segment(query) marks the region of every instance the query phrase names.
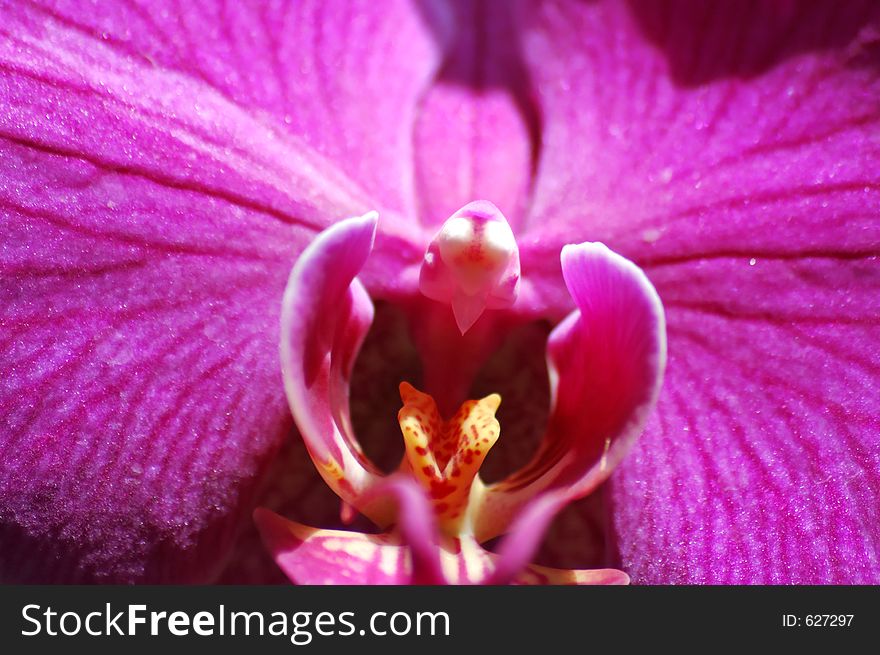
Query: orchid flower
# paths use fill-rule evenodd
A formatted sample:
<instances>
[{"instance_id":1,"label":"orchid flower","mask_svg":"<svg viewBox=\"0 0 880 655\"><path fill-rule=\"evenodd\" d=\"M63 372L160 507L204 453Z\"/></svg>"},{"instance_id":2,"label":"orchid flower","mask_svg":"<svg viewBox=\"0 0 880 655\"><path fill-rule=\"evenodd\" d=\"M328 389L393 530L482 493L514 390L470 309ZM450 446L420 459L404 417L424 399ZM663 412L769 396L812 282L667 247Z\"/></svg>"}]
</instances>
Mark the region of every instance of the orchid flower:
<instances>
[{"instance_id":1,"label":"orchid flower","mask_svg":"<svg viewBox=\"0 0 880 655\"><path fill-rule=\"evenodd\" d=\"M335 530L316 530L260 510L255 518L280 567L296 582L402 583L413 582L627 582L626 574L616 570L566 571L527 566L546 526L565 502L584 496L606 478L639 433L658 396L666 357L664 315L655 291L638 267L597 243L565 247L561 255L563 276L576 308L551 334L547 348L553 386L553 411L542 446L528 464L499 483L485 486L477 472L501 433L495 414L502 399L497 393L463 403L456 413L450 412L473 371L511 317L486 316L476 337L463 338L488 307L515 309L520 278L518 247L506 219L493 204L483 201L470 203L448 218L428 247L418 277L422 293L449 305L411 303L413 329L429 331L428 352L435 354L434 373L427 375L436 398L402 382L399 423L406 449L399 480L383 483L380 470L365 457L354 433L348 409L350 380L356 355L374 314L368 293L354 275L363 267L373 246L377 222L375 214L343 221L322 233L306 250L291 273L282 310L281 361L287 395L296 422L321 475L346 504L383 526L395 525L395 530L381 536ZM495 558L479 546L501 534L508 534ZM459 364L456 352L469 354L467 365ZM380 492L385 485L392 487L396 499Z\"/></svg>"},{"instance_id":2,"label":"orchid flower","mask_svg":"<svg viewBox=\"0 0 880 655\"><path fill-rule=\"evenodd\" d=\"M874 2L581 2L576 0L283 2L8 0L0 16L0 580L55 582L278 581L280 568L266 555L251 514L282 569L299 582L324 582L331 566L375 581L460 582L600 581L650 583L880 583L880 173L880 11ZM482 467L456 491L462 514L455 518L416 467L432 464L441 484L465 456L455 428L476 423ZM456 261L468 244L490 233L488 267Z\"/></svg>"}]
</instances>

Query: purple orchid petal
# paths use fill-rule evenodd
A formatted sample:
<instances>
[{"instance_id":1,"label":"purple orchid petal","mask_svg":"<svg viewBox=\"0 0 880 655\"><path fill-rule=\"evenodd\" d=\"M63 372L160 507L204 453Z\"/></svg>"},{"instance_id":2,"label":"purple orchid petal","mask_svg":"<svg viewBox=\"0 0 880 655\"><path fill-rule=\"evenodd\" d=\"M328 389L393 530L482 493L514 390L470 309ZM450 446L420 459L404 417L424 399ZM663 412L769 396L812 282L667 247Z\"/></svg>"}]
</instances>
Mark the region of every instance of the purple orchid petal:
<instances>
[{"instance_id":1,"label":"purple orchid petal","mask_svg":"<svg viewBox=\"0 0 880 655\"><path fill-rule=\"evenodd\" d=\"M381 473L364 455L352 430L348 399L350 380L356 357L373 317L373 304L356 276L371 253L377 225L377 215L373 213L341 221L318 235L296 262L284 294L281 316L281 365L285 389L293 416L317 468L328 484L342 500L368 515L380 524L386 524L388 518L381 506L372 509L364 493L381 479Z\"/></svg>"},{"instance_id":2,"label":"purple orchid petal","mask_svg":"<svg viewBox=\"0 0 880 655\"><path fill-rule=\"evenodd\" d=\"M0 540L4 545L0 576L7 581L203 581L215 578L241 522L248 521L255 483L291 426L278 375L278 303L292 261L317 231L340 216L386 206L377 264L392 268L406 255L418 264L424 245L412 248L408 224L393 217L414 205L413 183L406 181L417 95L435 66L435 39L410 3L358 6L359 21L323 19L323 3L301 3L276 16L273 9L203 3L187 6L160 2L100 4L3 2L0 36L0 298L0 453ZM347 87L336 73L341 66L367 83ZM398 280L385 276L385 287L398 288Z\"/></svg>"},{"instance_id":3,"label":"purple orchid petal","mask_svg":"<svg viewBox=\"0 0 880 655\"><path fill-rule=\"evenodd\" d=\"M668 311L670 363L657 412L634 452L611 480L612 525L624 567L641 583L847 583L880 581L880 404L880 371L875 360L880 327L880 188L878 36L880 7L872 2L732 3L548 3L535 4L525 48L545 119L542 156L536 182L531 234L520 238L524 277L531 277L549 307L563 310L567 304L549 253L572 238L599 239L645 267Z\"/></svg>"},{"instance_id":4,"label":"purple orchid petal","mask_svg":"<svg viewBox=\"0 0 880 655\"><path fill-rule=\"evenodd\" d=\"M880 200L878 5L870 2L701 3L687 2L345 3L328 10L322 1L242 6L209 2L185 6L158 2L2 2L0 36L0 453L0 579L34 581L196 581L214 578L290 420L278 377L278 302L291 262L314 234L342 216L381 209L382 229L360 279L374 297L411 302L429 230L402 216L433 226L472 197L490 197L509 215L521 249L523 285L516 313L559 319L572 309L556 258L569 241L601 240L645 268L669 310L671 355L667 389L639 447L611 482L609 502L619 554L637 582L876 582L880 577L880 370L874 361L880 326ZM576 316L559 325L549 355L559 374L553 423L541 457L557 464L540 484L580 494L603 478L632 435L601 441L601 423L570 437L574 404L561 382L587 378L575 355L586 337ZM371 308L363 286L349 278L343 306L328 308L344 325L335 341L313 328L300 344L329 386L301 411L337 424L341 441L312 434L310 443L345 453L364 490L371 475L353 445L343 390ZM458 352L444 407L464 392L503 323L481 320ZM492 568L492 557L468 541L443 564L450 580L473 581ZM623 580L608 572L555 572L530 566L513 581ZM527 497L497 494L493 501L505 527ZM424 330L414 335L423 353L450 353L451 339L426 350ZM576 444L572 456L555 459L553 443ZM445 379L428 368L429 388ZM314 364L319 351L336 361Z\"/></svg>"},{"instance_id":5,"label":"purple orchid petal","mask_svg":"<svg viewBox=\"0 0 880 655\"><path fill-rule=\"evenodd\" d=\"M669 275L693 276L686 286L695 295L703 285L704 295L692 306L672 300L669 313L670 359L664 394L640 444L612 482L613 525L623 563L637 581L647 583L876 583L880 578L880 424L880 370L876 358L880 319L880 278L876 261L849 262L828 258L809 258L798 261L704 262L674 268ZM737 295L718 298L716 306L705 302L729 283ZM731 277L722 284L715 275L726 269Z\"/></svg>"},{"instance_id":6,"label":"purple orchid petal","mask_svg":"<svg viewBox=\"0 0 880 655\"><path fill-rule=\"evenodd\" d=\"M572 241L601 241L653 274L652 266L711 258L716 261L766 256L789 259L823 253L853 259L874 253L880 240L880 224L871 208L880 197L873 172L878 158L873 137L880 125L876 43L880 9L874 2L848 2L844 8L832 0L809 2L708 5L690 1L579 3L552 1L533 3L524 20L524 54L544 118L540 161L535 180L534 202L526 225L518 231L524 279L538 288L543 307L561 313L571 308L553 254Z\"/></svg>"},{"instance_id":7,"label":"purple orchid petal","mask_svg":"<svg viewBox=\"0 0 880 655\"><path fill-rule=\"evenodd\" d=\"M417 6L405 0L393 0L380 8L367 0L334 5L318 2L234 4L212 1L186 5L166 0L87 5L75 0L39 0L30 4L10 2L4 9L4 28L16 72L36 83L56 87L56 94L29 98L28 104L42 103L53 114L74 99L67 94L59 104L57 93L95 92L95 106L105 99L103 111L115 119L114 103L156 117L175 111L182 128L197 113L200 127L223 122L230 106L259 123L302 138L313 153L334 164L370 196L372 206L412 215L415 199L411 169L413 124L422 91L441 64L437 37ZM313 162L288 152L287 166L301 175L310 168L316 173L314 193L340 176L316 169ZM89 115L79 114L89 129L82 132L85 139L99 137L97 105ZM201 147L233 145L209 138L218 134L204 131ZM324 220L356 208L338 206ZM238 154L254 158L263 145ZM72 112L63 114L65 126L73 128ZM219 106L205 90L226 102ZM151 102L150 96L162 90L162 97ZM138 140L138 151L149 144ZM271 190L291 188L289 183ZM242 130L241 139L251 138ZM26 85L17 85L26 94Z\"/></svg>"},{"instance_id":8,"label":"purple orchid petal","mask_svg":"<svg viewBox=\"0 0 880 655\"><path fill-rule=\"evenodd\" d=\"M358 532L315 529L283 518L268 510L256 509L254 517L266 547L270 552L278 565L291 580L299 584L371 584L388 585L409 584L411 579L411 563L407 546L399 537L385 534L375 535Z\"/></svg>"},{"instance_id":9,"label":"purple orchid petal","mask_svg":"<svg viewBox=\"0 0 880 655\"><path fill-rule=\"evenodd\" d=\"M315 529L283 518L268 510L257 509L254 517L266 546L279 566L290 579L299 584L366 584L395 585L421 583L435 584L442 581L452 584L479 584L491 573L495 556L485 551L472 539L456 540L456 549L442 551L433 543L434 555L442 558L442 577L437 580L433 562L427 571L431 571L431 577L414 577L413 550L399 533L371 534L348 531ZM541 567L532 567L521 574L523 584L539 584L552 578L530 570L542 571ZM573 580L574 575L570 574L564 580Z\"/></svg>"},{"instance_id":10,"label":"purple orchid petal","mask_svg":"<svg viewBox=\"0 0 880 655\"><path fill-rule=\"evenodd\" d=\"M430 21L443 45L444 58L432 85L427 88L415 127L415 168L422 223L437 227L458 208L478 197L491 199L508 218L515 229L522 219L528 199L533 162L533 140L538 122L518 50L519 3L489 2L452 2L433 4Z\"/></svg>"},{"instance_id":11,"label":"purple orchid petal","mask_svg":"<svg viewBox=\"0 0 880 655\"><path fill-rule=\"evenodd\" d=\"M487 580L487 584L503 585L508 584L528 565L532 562L547 529L554 517L567 502L565 494L549 492L541 495L521 511L511 525L499 548L496 567Z\"/></svg>"},{"instance_id":12,"label":"purple orchid petal","mask_svg":"<svg viewBox=\"0 0 880 655\"><path fill-rule=\"evenodd\" d=\"M444 579L438 547L439 537L433 509L422 487L412 478L401 475L394 475L370 491L367 500L372 496L393 496L396 518L395 527L410 550L411 568L410 584L442 584Z\"/></svg>"},{"instance_id":13,"label":"purple orchid petal","mask_svg":"<svg viewBox=\"0 0 880 655\"><path fill-rule=\"evenodd\" d=\"M380 496L386 504L390 501L395 506L396 528L392 534L375 535L349 531L315 529L290 521L262 508L256 510L254 518L266 546L278 565L291 580L300 584L442 584L445 580L441 566L438 535L431 508L423 491L413 480L400 476L393 476L368 491L367 502Z\"/></svg>"},{"instance_id":14,"label":"purple orchid petal","mask_svg":"<svg viewBox=\"0 0 880 655\"><path fill-rule=\"evenodd\" d=\"M563 248L562 269L567 287L578 309L554 329L547 344L553 397L553 405L545 439L532 461L507 479L488 488L476 519L476 532L481 542L505 531L515 514L535 495L551 489L564 489L563 495L568 501L586 495L609 475L639 435L658 397L666 359L666 336L663 309L655 290L640 269L603 245L587 243Z\"/></svg>"}]
</instances>

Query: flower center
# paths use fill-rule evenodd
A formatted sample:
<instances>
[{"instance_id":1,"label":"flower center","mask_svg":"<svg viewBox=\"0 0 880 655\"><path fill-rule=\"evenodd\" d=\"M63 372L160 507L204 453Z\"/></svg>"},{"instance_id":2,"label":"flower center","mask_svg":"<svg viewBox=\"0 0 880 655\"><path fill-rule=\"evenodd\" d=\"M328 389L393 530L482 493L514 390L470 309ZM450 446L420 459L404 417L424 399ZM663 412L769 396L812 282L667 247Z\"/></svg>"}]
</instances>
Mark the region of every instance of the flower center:
<instances>
[{"instance_id":1,"label":"flower center","mask_svg":"<svg viewBox=\"0 0 880 655\"><path fill-rule=\"evenodd\" d=\"M446 534L456 536L469 529L467 511L473 496L482 492L483 486L477 475L486 455L500 436L500 425L494 415L502 400L498 394L491 394L479 400L469 400L463 403L453 417L443 421L433 398L405 382L399 386L403 406L397 415L404 438L406 456L402 465L425 488L432 503L440 529Z\"/></svg>"}]
</instances>

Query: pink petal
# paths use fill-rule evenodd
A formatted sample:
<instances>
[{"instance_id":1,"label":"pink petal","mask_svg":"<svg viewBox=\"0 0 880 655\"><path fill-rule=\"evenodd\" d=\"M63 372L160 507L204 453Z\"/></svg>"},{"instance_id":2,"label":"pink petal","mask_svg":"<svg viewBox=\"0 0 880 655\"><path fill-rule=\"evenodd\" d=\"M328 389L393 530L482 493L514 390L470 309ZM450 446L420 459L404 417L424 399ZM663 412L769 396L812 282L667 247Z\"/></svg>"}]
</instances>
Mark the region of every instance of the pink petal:
<instances>
[{"instance_id":1,"label":"pink petal","mask_svg":"<svg viewBox=\"0 0 880 655\"><path fill-rule=\"evenodd\" d=\"M508 584L532 561L551 521L567 501L564 494L551 492L541 495L523 509L512 522L508 532L500 544L495 569L485 582L488 584Z\"/></svg>"},{"instance_id":2,"label":"pink petal","mask_svg":"<svg viewBox=\"0 0 880 655\"><path fill-rule=\"evenodd\" d=\"M370 497L391 496L395 505L395 527L408 547L412 570L410 580L410 584L443 584L444 578L438 549L439 535L432 506L423 489L413 478L397 474L370 491Z\"/></svg>"},{"instance_id":3,"label":"pink petal","mask_svg":"<svg viewBox=\"0 0 880 655\"><path fill-rule=\"evenodd\" d=\"M499 554L487 552L469 535L452 540L446 537L442 549L429 505L423 492L411 479L395 476L374 490L375 495L393 494L400 519L394 533L377 535L350 531L316 529L291 521L263 508L256 510L254 518L265 545L274 560L291 581L301 584L527 584L629 584L629 576L615 569L575 570L555 569L529 564L547 524L564 501L564 494L546 495L536 501L520 516L511 532L502 543Z\"/></svg>"},{"instance_id":4,"label":"pink petal","mask_svg":"<svg viewBox=\"0 0 880 655\"><path fill-rule=\"evenodd\" d=\"M778 256L790 259L819 253L854 259L880 250L880 222L871 208L879 203L877 132L880 128L877 32L880 27L880 6L870 1L841 4L830 0L785 3L611 2L580 3L553 0L534 3L526 14L523 51L544 118L540 161L528 224L518 232L525 283L534 284L544 307L561 312L569 307L554 258L561 246L574 241L601 241L651 272L651 265L706 258Z\"/></svg>"},{"instance_id":5,"label":"pink petal","mask_svg":"<svg viewBox=\"0 0 880 655\"><path fill-rule=\"evenodd\" d=\"M877 258L880 253L880 154L875 136L880 129L876 2L537 4L526 48L546 119L534 214L535 240L521 246L524 280L531 275L550 307L565 307L550 253L573 236L602 240L645 267L668 309L670 362L664 394L642 440L611 482L614 527L624 566L636 582L781 583L880 582L880 411L878 407L880 318ZM543 228L553 220L556 236Z\"/></svg>"},{"instance_id":6,"label":"pink petal","mask_svg":"<svg viewBox=\"0 0 880 655\"><path fill-rule=\"evenodd\" d=\"M412 186L407 180L415 99L432 67L433 40L418 13L405 3L369 14L365 4L361 22L323 20L321 3L295 5L284 17L211 2L170 8L161 3L96 5L75 2L52 5L9 3L4 6L0 56L0 360L4 374L0 380L0 540L5 545L0 578L31 581L200 581L215 578L240 522L248 521L255 482L291 425L281 390L277 349L279 302L292 261L317 230L344 215L380 206L403 210L412 205ZM407 225L388 210L379 262L396 262L409 253L417 266L423 244L413 250ZM350 143L364 146L352 157Z\"/></svg>"},{"instance_id":7,"label":"pink petal","mask_svg":"<svg viewBox=\"0 0 880 655\"><path fill-rule=\"evenodd\" d=\"M320 530L287 520L268 510L259 508L255 512L254 517L265 544L278 565L291 580L299 584L375 584L384 585L409 584L411 577L411 566L408 547L398 538L387 534L376 535L340 530Z\"/></svg>"},{"instance_id":8,"label":"pink petal","mask_svg":"<svg viewBox=\"0 0 880 655\"><path fill-rule=\"evenodd\" d=\"M441 63L437 40L420 10L405 0L392 0L379 7L368 0L332 5L317 1L289 3L230 3L215 1L182 4L165 0L139 0L107 6L68 0L41 0L27 5L13 4L4 11L4 24L23 55L41 67L40 78L52 78L45 66L51 59L77 77L85 69L105 84L104 91L112 92L117 76L137 78L118 99L127 105L149 106L145 84L154 74L171 84L154 107L160 113L173 105L183 121L191 113L199 113L205 124L224 120L220 108L187 92L187 85L210 90L260 123L304 140L310 150L336 165L370 197L372 206L412 214L415 201L412 173L412 126L421 92ZM95 121L83 136L90 139L97 136ZM302 172L306 168L292 157L288 164ZM48 97L31 101L59 107Z\"/></svg>"},{"instance_id":9,"label":"pink petal","mask_svg":"<svg viewBox=\"0 0 880 655\"><path fill-rule=\"evenodd\" d=\"M657 400L666 360L665 324L662 306L653 287L639 268L601 244L587 243L563 248L562 267L567 287L578 309L553 330L547 347L553 398L551 415L545 438L532 461L510 477L488 489L477 518L477 533L480 541L503 532L512 519L532 496L559 488L567 501L584 496L605 479L636 440Z\"/></svg>"},{"instance_id":10,"label":"pink petal","mask_svg":"<svg viewBox=\"0 0 880 655\"><path fill-rule=\"evenodd\" d=\"M342 221L318 235L296 262L284 293L281 318L281 366L285 389L292 414L319 472L341 499L385 525L387 517L369 510L364 493L381 479L379 471L363 454L352 429L348 399L351 375L356 357L373 317L373 305L362 285L356 278L371 252L377 224L375 212Z\"/></svg>"},{"instance_id":11,"label":"pink petal","mask_svg":"<svg viewBox=\"0 0 880 655\"><path fill-rule=\"evenodd\" d=\"M277 350L279 301L288 264L284 253L309 238L309 232L232 201L111 170L85 160L36 150L7 141L3 147L0 236L0 364L5 372L0 381L0 538L4 545L2 576L9 581L197 581L214 577L250 499L254 479L289 428L289 414L280 389Z\"/></svg>"},{"instance_id":12,"label":"pink petal","mask_svg":"<svg viewBox=\"0 0 880 655\"><path fill-rule=\"evenodd\" d=\"M477 198L487 198L494 202L516 227L522 219L530 188L533 164L533 141L538 128L538 115L532 103L528 82L519 51L520 4L504 2L453 2L434 4L428 14L443 48L443 60L439 71L426 91L415 127L415 169L422 222L430 226L438 226L458 208Z\"/></svg>"},{"instance_id":13,"label":"pink petal","mask_svg":"<svg viewBox=\"0 0 880 655\"><path fill-rule=\"evenodd\" d=\"M876 259L862 262L817 258L792 261L781 260L699 262L670 268L669 299L670 363L656 418L651 421L641 442L612 481L613 525L624 566L639 583L877 583L880 579L880 436L880 369L876 356L880 335L880 278ZM683 278L682 292L703 296L699 302L685 303L675 291ZM723 282L715 276L724 270L728 274ZM736 288L735 294L724 295L725 288Z\"/></svg>"},{"instance_id":14,"label":"pink petal","mask_svg":"<svg viewBox=\"0 0 880 655\"><path fill-rule=\"evenodd\" d=\"M413 480L399 476L394 476L370 490L368 498L382 496L394 505L397 525L393 534L375 535L349 531L315 529L284 519L273 512L262 508L255 511L254 518L266 546L278 565L291 580L300 584L440 584L444 582L440 559L437 530L431 508L422 490Z\"/></svg>"}]
</instances>

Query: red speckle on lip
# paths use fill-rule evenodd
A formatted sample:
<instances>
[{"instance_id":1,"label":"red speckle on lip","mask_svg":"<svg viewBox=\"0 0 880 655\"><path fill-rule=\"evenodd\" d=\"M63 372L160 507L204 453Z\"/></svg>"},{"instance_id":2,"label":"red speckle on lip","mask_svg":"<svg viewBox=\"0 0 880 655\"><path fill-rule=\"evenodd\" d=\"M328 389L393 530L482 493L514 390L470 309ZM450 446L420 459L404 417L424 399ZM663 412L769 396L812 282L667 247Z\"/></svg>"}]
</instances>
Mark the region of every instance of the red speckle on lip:
<instances>
[{"instance_id":1,"label":"red speckle on lip","mask_svg":"<svg viewBox=\"0 0 880 655\"><path fill-rule=\"evenodd\" d=\"M498 425L493 416L501 400L495 393L482 399L465 401L448 421L441 418L432 397L417 390L407 383L401 383L402 407L398 415L407 448L407 467L425 488L434 502L434 509L441 527L447 534L454 535L460 528L461 518L466 512L471 488L486 453L498 437Z\"/></svg>"},{"instance_id":2,"label":"red speckle on lip","mask_svg":"<svg viewBox=\"0 0 880 655\"><path fill-rule=\"evenodd\" d=\"M457 486L443 481L432 481L430 487L430 494L433 498L438 499L444 498L454 492L457 488Z\"/></svg>"}]
</instances>

